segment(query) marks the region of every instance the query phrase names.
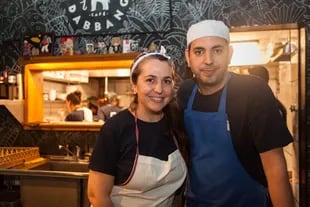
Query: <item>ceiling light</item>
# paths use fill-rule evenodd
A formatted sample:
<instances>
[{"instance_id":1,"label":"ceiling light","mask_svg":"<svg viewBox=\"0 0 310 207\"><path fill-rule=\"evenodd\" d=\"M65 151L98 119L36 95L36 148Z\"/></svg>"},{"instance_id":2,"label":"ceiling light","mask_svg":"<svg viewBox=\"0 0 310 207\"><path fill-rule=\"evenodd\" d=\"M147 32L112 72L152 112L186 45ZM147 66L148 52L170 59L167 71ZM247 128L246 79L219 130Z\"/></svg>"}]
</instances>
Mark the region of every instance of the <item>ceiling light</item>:
<instances>
[{"instance_id":1,"label":"ceiling light","mask_svg":"<svg viewBox=\"0 0 310 207\"><path fill-rule=\"evenodd\" d=\"M230 66L236 66L251 65L264 64L268 62L269 58L263 55L262 52L259 47L258 41L250 41L248 42L232 42L231 44L233 48L233 53Z\"/></svg>"}]
</instances>

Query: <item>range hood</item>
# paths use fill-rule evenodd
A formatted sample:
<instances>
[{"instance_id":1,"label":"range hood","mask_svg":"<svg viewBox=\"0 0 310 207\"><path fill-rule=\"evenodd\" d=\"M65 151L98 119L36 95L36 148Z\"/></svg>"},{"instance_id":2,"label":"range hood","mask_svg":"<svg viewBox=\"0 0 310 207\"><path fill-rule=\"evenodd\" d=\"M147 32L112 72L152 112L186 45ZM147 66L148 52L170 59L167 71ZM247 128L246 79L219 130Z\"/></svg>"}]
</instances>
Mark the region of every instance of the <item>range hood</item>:
<instances>
[{"instance_id":1,"label":"range hood","mask_svg":"<svg viewBox=\"0 0 310 207\"><path fill-rule=\"evenodd\" d=\"M290 61L292 56L296 54L297 50L297 46L295 44L288 42L284 43L286 44L278 43L276 43L274 48L273 53L270 58L271 61L275 62L286 61Z\"/></svg>"}]
</instances>

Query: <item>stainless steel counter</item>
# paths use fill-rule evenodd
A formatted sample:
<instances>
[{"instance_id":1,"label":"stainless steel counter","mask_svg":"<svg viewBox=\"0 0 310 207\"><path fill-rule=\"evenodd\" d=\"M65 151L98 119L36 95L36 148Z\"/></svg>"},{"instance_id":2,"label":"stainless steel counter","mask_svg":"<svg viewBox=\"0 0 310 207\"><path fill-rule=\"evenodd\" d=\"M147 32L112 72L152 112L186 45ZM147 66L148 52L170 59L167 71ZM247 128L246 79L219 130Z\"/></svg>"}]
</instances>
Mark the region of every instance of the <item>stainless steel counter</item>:
<instances>
[{"instance_id":1,"label":"stainless steel counter","mask_svg":"<svg viewBox=\"0 0 310 207\"><path fill-rule=\"evenodd\" d=\"M88 161L82 160L77 161L71 160L65 160L65 158L62 160L58 160L42 159L36 162L30 162L23 164L25 165L20 165L10 169L0 168L0 174L5 175L29 176L51 177L72 178L83 179L87 179L89 174L88 169Z\"/></svg>"}]
</instances>

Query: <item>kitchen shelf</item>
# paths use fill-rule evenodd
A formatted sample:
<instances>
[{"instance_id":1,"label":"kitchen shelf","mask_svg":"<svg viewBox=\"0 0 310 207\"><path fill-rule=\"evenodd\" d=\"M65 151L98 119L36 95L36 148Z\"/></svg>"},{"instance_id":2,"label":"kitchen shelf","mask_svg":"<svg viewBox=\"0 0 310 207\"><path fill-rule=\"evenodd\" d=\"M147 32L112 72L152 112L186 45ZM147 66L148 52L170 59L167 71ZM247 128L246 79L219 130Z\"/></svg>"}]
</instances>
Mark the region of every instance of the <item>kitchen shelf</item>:
<instances>
[{"instance_id":1,"label":"kitchen shelf","mask_svg":"<svg viewBox=\"0 0 310 207\"><path fill-rule=\"evenodd\" d=\"M52 82L60 83L75 84L86 84L89 82L84 81L68 80L69 79L57 78L47 77L43 77L44 80Z\"/></svg>"},{"instance_id":2,"label":"kitchen shelf","mask_svg":"<svg viewBox=\"0 0 310 207\"><path fill-rule=\"evenodd\" d=\"M132 60L140 53L134 52L130 52L132 53L125 53L105 54L88 54L82 55L62 56L37 56L31 57L27 59L23 58L24 57L19 58L19 64L22 65L40 63L47 63L68 62L84 62L103 61L124 60Z\"/></svg>"}]
</instances>

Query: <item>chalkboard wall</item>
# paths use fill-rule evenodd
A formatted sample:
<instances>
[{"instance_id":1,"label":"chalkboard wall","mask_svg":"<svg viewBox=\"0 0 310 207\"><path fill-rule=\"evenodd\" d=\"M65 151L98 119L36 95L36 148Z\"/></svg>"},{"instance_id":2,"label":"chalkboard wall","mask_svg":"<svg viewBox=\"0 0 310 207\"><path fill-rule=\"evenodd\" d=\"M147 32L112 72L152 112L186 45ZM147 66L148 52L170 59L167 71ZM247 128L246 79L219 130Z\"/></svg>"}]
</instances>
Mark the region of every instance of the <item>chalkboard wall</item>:
<instances>
[{"instance_id":1,"label":"chalkboard wall","mask_svg":"<svg viewBox=\"0 0 310 207\"><path fill-rule=\"evenodd\" d=\"M223 20L230 26L247 26L273 24L300 23L305 23L308 37L308 47L310 43L310 0L172 0L78 0L0 0L0 71L6 69L18 71L23 67L16 67L17 59L22 53L22 43L24 35L39 33L54 33L58 38L64 36L74 36L80 38L75 47L84 48L85 42L100 40L109 41L113 35L119 35L123 38L138 40L141 47L148 47L152 42L165 46L176 62L178 67L177 71L181 78L186 76L185 60L183 54L185 47L185 37L186 31L190 24L206 18ZM24 131L22 128L4 107L0 107L0 146L20 145L25 146L40 146L42 153L52 153L57 151L57 144L68 143L72 145L78 143L84 146L85 150L93 144L96 138L96 133L84 132L58 132ZM307 120L304 133L307 137L306 144L308 156L310 154L310 148L308 144L310 140L310 122ZM307 77L307 90L310 86L310 58L308 54ZM309 172L307 177L302 177L302 184L309 184ZM301 191L303 198L310 198L310 192ZM310 200L302 201L301 206L310 206ZM305 118L310 121L310 110L308 110ZM308 91L306 100L308 106L310 94ZM53 55L58 55L57 49ZM309 53L310 48L306 47Z\"/></svg>"},{"instance_id":2,"label":"chalkboard wall","mask_svg":"<svg viewBox=\"0 0 310 207\"><path fill-rule=\"evenodd\" d=\"M138 40L141 47L147 47L153 42L166 47L177 63L178 67L178 73L184 78L185 72L183 52L185 45L185 37L186 31L189 25L202 19L208 18L224 20L229 26L242 26L304 22L310 20L310 16L306 15L310 2L302 0L284 0L280 1L274 0L211 0L207 1L203 0L186 1L176 0L159 0L155 1L143 0L49 0L0 0L0 52L1 56L0 65L0 70L6 67L11 68L16 64L16 60L21 53L22 43L24 35L39 33L54 33L56 37L65 36L73 36L80 37L75 47L81 48L85 47L85 42L90 41L98 41L102 40L109 42L112 35L119 34L122 38L126 38ZM54 54L57 55L57 49Z\"/></svg>"}]
</instances>

